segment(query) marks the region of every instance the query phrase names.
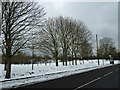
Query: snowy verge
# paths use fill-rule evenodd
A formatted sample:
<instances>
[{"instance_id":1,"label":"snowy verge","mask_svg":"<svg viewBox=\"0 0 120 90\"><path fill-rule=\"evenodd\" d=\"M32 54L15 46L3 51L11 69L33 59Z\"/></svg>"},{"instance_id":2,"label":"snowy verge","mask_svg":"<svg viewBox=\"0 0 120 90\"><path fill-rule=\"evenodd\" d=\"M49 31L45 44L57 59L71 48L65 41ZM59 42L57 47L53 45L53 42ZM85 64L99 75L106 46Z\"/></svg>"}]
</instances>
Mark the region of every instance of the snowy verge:
<instances>
[{"instance_id":1,"label":"snowy verge","mask_svg":"<svg viewBox=\"0 0 120 90\"><path fill-rule=\"evenodd\" d=\"M71 69L64 70L66 69L60 71L60 70L57 70L53 72L50 72L38 75L37 73L37 75L33 75L24 77L19 77L11 79L6 79L0 80L0 84L2 84L1 88L16 88L22 86L33 84L40 82L44 82L45 81L59 78L75 74L89 71L94 69L103 68L108 66L112 66L110 64L106 63L103 65L99 65L98 67L98 65L94 63L93 66L91 63L90 67L88 63L87 65L84 64L80 66L81 65L77 65L77 67L75 66L67 66ZM60 66L60 67L59 69L62 67L67 68L64 66ZM119 63L114 63L117 64ZM52 69L54 69L53 67ZM50 68L49 69L50 71Z\"/></svg>"}]
</instances>

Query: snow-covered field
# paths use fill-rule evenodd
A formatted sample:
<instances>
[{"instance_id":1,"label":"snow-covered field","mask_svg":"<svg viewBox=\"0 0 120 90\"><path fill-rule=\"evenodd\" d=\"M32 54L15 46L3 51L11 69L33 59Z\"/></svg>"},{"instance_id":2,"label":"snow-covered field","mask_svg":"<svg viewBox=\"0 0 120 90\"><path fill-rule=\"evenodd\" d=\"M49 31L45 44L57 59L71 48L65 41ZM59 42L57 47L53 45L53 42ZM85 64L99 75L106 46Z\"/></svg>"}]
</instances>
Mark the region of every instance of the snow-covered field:
<instances>
[{"instance_id":1,"label":"snow-covered field","mask_svg":"<svg viewBox=\"0 0 120 90\"><path fill-rule=\"evenodd\" d=\"M94 69L105 67L111 65L109 61L104 60L104 64L102 59L101 61L100 59L100 65L98 65L98 61L96 60L84 60L84 64L83 65L83 61L78 61L78 65L70 65L73 63L69 62L71 63L68 62L68 66L63 66L61 61L60 63L59 61L59 66L57 67L56 68L55 63L51 63L46 65L44 64L34 64L34 68L32 71L32 65L30 64L12 64L11 77L10 79L5 79L5 75L4 66L3 64L0 64L0 88L8 88L17 87L23 85L34 83L40 82L48 80L62 77L74 74L83 72L88 71ZM116 59L115 64L118 64L118 62Z\"/></svg>"}]
</instances>

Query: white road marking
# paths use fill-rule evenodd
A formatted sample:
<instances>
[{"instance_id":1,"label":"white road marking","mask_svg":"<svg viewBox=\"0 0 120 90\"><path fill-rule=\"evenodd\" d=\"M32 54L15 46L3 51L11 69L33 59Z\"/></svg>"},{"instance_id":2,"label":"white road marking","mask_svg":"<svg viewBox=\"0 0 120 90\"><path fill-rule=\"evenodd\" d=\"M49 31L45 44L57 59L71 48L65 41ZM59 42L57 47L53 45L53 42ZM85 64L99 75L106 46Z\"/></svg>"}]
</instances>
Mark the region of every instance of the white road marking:
<instances>
[{"instance_id":1,"label":"white road marking","mask_svg":"<svg viewBox=\"0 0 120 90\"><path fill-rule=\"evenodd\" d=\"M74 90L76 90L83 87L88 85L102 78L102 77L98 77L100 78L97 78L85 84L80 86L80 87L75 88ZM112 71L108 73L102 76L104 77L109 75L113 73L114 71ZM116 71L120 69L116 69L115 71Z\"/></svg>"},{"instance_id":2,"label":"white road marking","mask_svg":"<svg viewBox=\"0 0 120 90\"><path fill-rule=\"evenodd\" d=\"M83 87L92 83L102 78L100 77L98 78L97 78L85 84L80 86L80 87L75 88L74 90L76 90Z\"/></svg>"},{"instance_id":3,"label":"white road marking","mask_svg":"<svg viewBox=\"0 0 120 90\"><path fill-rule=\"evenodd\" d=\"M107 75L114 73L112 72L114 71L110 72L104 75L105 76L109 76Z\"/></svg>"}]
</instances>

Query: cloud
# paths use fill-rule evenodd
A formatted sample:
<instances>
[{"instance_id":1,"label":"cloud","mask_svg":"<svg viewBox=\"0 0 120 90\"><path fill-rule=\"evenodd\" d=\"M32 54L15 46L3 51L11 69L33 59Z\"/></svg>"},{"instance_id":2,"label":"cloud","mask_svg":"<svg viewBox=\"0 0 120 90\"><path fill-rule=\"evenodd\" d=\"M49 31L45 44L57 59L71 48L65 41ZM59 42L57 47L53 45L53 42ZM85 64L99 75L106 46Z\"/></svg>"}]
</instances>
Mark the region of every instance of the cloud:
<instances>
[{"instance_id":1,"label":"cloud","mask_svg":"<svg viewBox=\"0 0 120 90\"><path fill-rule=\"evenodd\" d=\"M116 2L60 2L62 3L58 2L48 2L44 5L46 5L45 8L47 11L47 17L52 17L59 16L61 15L70 17L81 20L84 22L93 33L93 35L98 34L98 37L101 38L105 37L109 37L113 38L113 39L117 45L118 41L118 3Z\"/></svg>"}]
</instances>

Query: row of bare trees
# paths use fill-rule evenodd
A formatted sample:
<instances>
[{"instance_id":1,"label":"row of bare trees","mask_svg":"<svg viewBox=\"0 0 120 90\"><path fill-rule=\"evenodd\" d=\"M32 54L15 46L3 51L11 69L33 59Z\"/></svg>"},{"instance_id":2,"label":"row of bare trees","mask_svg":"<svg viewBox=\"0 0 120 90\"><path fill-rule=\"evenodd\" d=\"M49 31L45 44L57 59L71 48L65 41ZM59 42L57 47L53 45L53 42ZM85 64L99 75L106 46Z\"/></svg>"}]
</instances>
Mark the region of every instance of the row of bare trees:
<instances>
[{"instance_id":1,"label":"row of bare trees","mask_svg":"<svg viewBox=\"0 0 120 90\"><path fill-rule=\"evenodd\" d=\"M39 38L36 45L38 45L38 49L44 54L50 55L50 56L56 60L56 66L58 66L58 57L62 57L61 60L62 58L63 65L67 65L67 61L69 56L71 57L71 60L83 57L90 57L88 56L92 55L92 45L91 41L92 35L91 31L86 27L84 23L78 20L67 17L63 17L62 16L54 18L49 18L46 22L46 23L42 31L42 33L44 36L43 35L41 39L41 34L37 36L40 36L40 40ZM77 65L77 60L75 60L76 62Z\"/></svg>"},{"instance_id":2,"label":"row of bare trees","mask_svg":"<svg viewBox=\"0 0 120 90\"><path fill-rule=\"evenodd\" d=\"M75 64L77 64L77 58L83 58L92 56L93 52L92 39L92 33L82 21L67 17L59 16L61 17L50 18L46 20L45 19L44 17L46 13L45 14L44 8L39 5L35 2L16 2L8 1L10 2L5 2L1 1L0 4L2 8L2 18L0 19L1 27L1 35L2 43L0 43L1 49L4 57L6 74L5 78L10 78L11 76L11 60L13 56L17 54L20 50L24 50L25 51L28 49L30 49L32 53L33 60L34 62L35 52L36 51L44 56L49 56L56 61L56 66L58 66L58 59L62 59L63 65L67 65L67 60L72 60L72 64L74 64L74 60L75 60Z\"/></svg>"}]
</instances>

